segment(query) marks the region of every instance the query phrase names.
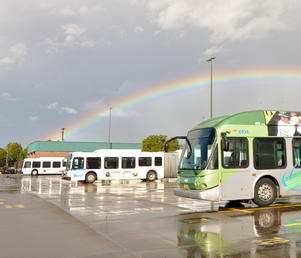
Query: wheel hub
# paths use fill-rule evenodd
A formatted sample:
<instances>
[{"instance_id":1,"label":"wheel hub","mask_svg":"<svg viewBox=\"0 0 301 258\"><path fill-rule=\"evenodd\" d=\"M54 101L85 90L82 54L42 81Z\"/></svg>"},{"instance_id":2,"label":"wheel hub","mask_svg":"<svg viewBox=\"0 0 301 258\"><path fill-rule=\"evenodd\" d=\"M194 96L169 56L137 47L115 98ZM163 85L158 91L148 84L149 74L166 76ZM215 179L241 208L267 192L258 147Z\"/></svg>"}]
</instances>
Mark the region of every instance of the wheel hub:
<instances>
[{"instance_id":1,"label":"wheel hub","mask_svg":"<svg viewBox=\"0 0 301 258\"><path fill-rule=\"evenodd\" d=\"M265 200L266 201L272 198L273 194L273 190L271 186L268 184L264 184L260 186L258 190L258 195L261 200Z\"/></svg>"}]
</instances>

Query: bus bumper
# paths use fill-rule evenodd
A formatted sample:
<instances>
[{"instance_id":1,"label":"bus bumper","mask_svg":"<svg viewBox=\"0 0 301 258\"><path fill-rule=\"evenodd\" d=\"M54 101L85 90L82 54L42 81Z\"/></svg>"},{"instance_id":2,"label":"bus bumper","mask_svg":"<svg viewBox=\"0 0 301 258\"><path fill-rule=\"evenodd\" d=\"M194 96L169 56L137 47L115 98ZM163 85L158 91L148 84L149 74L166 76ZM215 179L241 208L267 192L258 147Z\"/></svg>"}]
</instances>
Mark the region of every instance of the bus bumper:
<instances>
[{"instance_id":1,"label":"bus bumper","mask_svg":"<svg viewBox=\"0 0 301 258\"><path fill-rule=\"evenodd\" d=\"M66 176L61 177L65 180L69 180L70 182L71 178L72 177Z\"/></svg>"},{"instance_id":2,"label":"bus bumper","mask_svg":"<svg viewBox=\"0 0 301 258\"><path fill-rule=\"evenodd\" d=\"M206 190L188 190L181 188L176 188L174 189L174 193L176 196L188 198L197 199L207 200L214 201L219 201L220 197L220 186L216 186L216 187Z\"/></svg>"}]
</instances>

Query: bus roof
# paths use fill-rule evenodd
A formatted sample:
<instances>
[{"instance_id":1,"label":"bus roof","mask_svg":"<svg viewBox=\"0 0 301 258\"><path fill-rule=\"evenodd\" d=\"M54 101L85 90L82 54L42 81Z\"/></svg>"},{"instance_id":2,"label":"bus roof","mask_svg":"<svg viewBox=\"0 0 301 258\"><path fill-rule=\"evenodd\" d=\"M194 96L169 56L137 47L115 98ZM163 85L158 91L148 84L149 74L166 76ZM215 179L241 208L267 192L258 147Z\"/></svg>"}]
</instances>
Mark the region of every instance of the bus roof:
<instances>
[{"instance_id":1,"label":"bus roof","mask_svg":"<svg viewBox=\"0 0 301 258\"><path fill-rule=\"evenodd\" d=\"M49 161L53 161L64 160L66 159L62 157L39 157L35 158L25 158L24 161L31 161L35 160L33 161L38 160L36 161L40 160L47 161L45 160Z\"/></svg>"},{"instance_id":2,"label":"bus roof","mask_svg":"<svg viewBox=\"0 0 301 258\"><path fill-rule=\"evenodd\" d=\"M165 153L163 152L142 152L141 150L127 149L99 149L101 150L96 150L93 152L73 152L72 154L73 156L76 155L91 156L99 154L100 155L161 155L159 154L163 155Z\"/></svg>"},{"instance_id":3,"label":"bus roof","mask_svg":"<svg viewBox=\"0 0 301 258\"><path fill-rule=\"evenodd\" d=\"M231 115L221 116L211 119L202 122L197 125L194 129L206 127L217 127L222 125L224 124L251 125L266 125L266 122L264 114L265 110L258 110L254 111L251 111L243 112Z\"/></svg>"},{"instance_id":4,"label":"bus roof","mask_svg":"<svg viewBox=\"0 0 301 258\"><path fill-rule=\"evenodd\" d=\"M213 127L217 129L217 130L228 127L233 130L231 132L232 136L236 131L243 130L247 134L259 134L263 136L279 136L279 125L293 126L297 124L300 126L301 124L301 111L288 111L266 110L253 110L225 116L221 116L208 120L202 122L197 125L193 129ZM287 120L286 124L279 120ZM288 135L282 135L285 136L290 136ZM252 133L249 132L252 131Z\"/></svg>"}]
</instances>

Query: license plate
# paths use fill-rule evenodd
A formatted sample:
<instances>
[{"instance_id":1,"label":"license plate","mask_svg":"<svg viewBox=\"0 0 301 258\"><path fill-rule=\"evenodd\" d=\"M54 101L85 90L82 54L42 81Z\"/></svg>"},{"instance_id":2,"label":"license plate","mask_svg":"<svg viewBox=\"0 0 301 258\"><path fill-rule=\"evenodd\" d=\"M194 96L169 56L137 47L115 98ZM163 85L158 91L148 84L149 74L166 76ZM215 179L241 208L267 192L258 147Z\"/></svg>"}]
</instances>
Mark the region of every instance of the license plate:
<instances>
[{"instance_id":1,"label":"license plate","mask_svg":"<svg viewBox=\"0 0 301 258\"><path fill-rule=\"evenodd\" d=\"M188 190L189 188L188 184L184 184L184 189Z\"/></svg>"}]
</instances>

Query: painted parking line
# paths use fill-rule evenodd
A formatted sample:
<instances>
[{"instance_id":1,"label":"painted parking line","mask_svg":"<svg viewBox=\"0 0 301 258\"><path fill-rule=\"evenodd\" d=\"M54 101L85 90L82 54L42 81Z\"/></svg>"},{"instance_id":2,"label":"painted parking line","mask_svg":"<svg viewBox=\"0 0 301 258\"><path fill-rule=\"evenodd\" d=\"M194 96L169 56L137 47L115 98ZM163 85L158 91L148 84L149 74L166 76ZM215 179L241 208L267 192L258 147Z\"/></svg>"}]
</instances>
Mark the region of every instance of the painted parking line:
<instances>
[{"instance_id":1,"label":"painted parking line","mask_svg":"<svg viewBox=\"0 0 301 258\"><path fill-rule=\"evenodd\" d=\"M286 243L290 242L290 240L278 237L275 237L271 238L257 240L253 240L253 243L257 243L262 246L269 246L282 244L286 244Z\"/></svg>"},{"instance_id":2,"label":"painted parking line","mask_svg":"<svg viewBox=\"0 0 301 258\"><path fill-rule=\"evenodd\" d=\"M301 207L301 204L296 204L292 205L286 205L274 206L260 207L244 209L230 208L225 210L219 211L216 212L220 213L231 212L236 211L246 213L252 213L257 210L274 209L284 208L295 207Z\"/></svg>"},{"instance_id":3,"label":"painted parking line","mask_svg":"<svg viewBox=\"0 0 301 258\"><path fill-rule=\"evenodd\" d=\"M208 218L192 218L190 219L184 219L183 222L189 224L193 224L197 223L206 222L208 221Z\"/></svg>"},{"instance_id":4,"label":"painted parking line","mask_svg":"<svg viewBox=\"0 0 301 258\"><path fill-rule=\"evenodd\" d=\"M298 226L301 226L301 223L294 223L292 224L288 224L280 225L283 227Z\"/></svg>"},{"instance_id":5,"label":"painted parking line","mask_svg":"<svg viewBox=\"0 0 301 258\"><path fill-rule=\"evenodd\" d=\"M21 208L21 209L25 207L23 204L19 204L15 205L5 204L4 207L8 209L17 208Z\"/></svg>"}]
</instances>

